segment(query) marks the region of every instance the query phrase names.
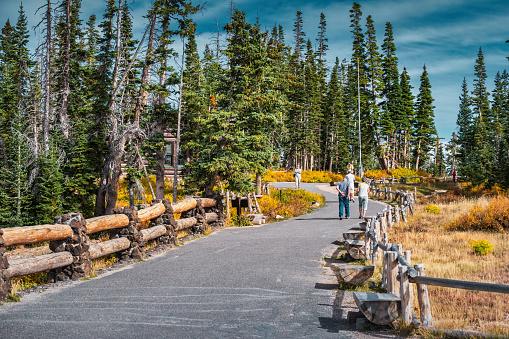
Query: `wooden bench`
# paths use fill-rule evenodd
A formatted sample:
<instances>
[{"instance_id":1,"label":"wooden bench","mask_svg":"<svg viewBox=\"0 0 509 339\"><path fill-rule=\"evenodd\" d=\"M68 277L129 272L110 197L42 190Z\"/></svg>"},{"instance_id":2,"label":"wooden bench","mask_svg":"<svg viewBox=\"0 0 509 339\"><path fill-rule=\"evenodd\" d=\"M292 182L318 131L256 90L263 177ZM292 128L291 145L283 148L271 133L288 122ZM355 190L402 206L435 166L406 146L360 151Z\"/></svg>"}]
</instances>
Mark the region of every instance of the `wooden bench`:
<instances>
[{"instance_id":1,"label":"wooden bench","mask_svg":"<svg viewBox=\"0 0 509 339\"><path fill-rule=\"evenodd\" d=\"M364 240L365 232L366 231L358 230L350 230L348 231L343 233L343 238L346 240Z\"/></svg>"},{"instance_id":2,"label":"wooden bench","mask_svg":"<svg viewBox=\"0 0 509 339\"><path fill-rule=\"evenodd\" d=\"M345 245L346 249L352 258L356 259L357 260L365 258L364 251L365 242L364 241L356 240L345 240Z\"/></svg>"},{"instance_id":3,"label":"wooden bench","mask_svg":"<svg viewBox=\"0 0 509 339\"><path fill-rule=\"evenodd\" d=\"M346 282L355 285L362 285L366 281L373 276L375 266L351 265L341 265L341 264L337 266L338 273L341 279Z\"/></svg>"},{"instance_id":4,"label":"wooden bench","mask_svg":"<svg viewBox=\"0 0 509 339\"><path fill-rule=\"evenodd\" d=\"M354 292L353 295L355 301L359 309L370 322L379 325L387 325L393 322L400 315L401 299L392 293L381 293L359 292Z\"/></svg>"}]
</instances>

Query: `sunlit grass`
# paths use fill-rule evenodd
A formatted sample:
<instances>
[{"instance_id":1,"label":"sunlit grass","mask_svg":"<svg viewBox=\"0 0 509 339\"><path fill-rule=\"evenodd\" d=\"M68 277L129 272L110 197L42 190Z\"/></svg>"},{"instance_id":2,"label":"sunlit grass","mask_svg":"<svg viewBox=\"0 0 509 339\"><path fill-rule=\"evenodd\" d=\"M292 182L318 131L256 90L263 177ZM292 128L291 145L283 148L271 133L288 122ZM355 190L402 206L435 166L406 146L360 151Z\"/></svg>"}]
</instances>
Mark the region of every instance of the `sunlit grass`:
<instances>
[{"instance_id":1,"label":"sunlit grass","mask_svg":"<svg viewBox=\"0 0 509 339\"><path fill-rule=\"evenodd\" d=\"M410 216L408 222L395 225L389 236L389 242L403 244L403 250L412 250L412 263L424 263L427 276L433 277L500 284L509 284L509 235L503 232L469 231L448 231L444 226L463 214L467 214L475 206L488 206L496 198L482 197L478 199L470 198L462 198L449 202L433 202L441 210L438 214L426 212L424 208L428 203L417 205L414 216ZM508 294L481 292L429 286L434 326L438 328L474 331L499 335L509 335L509 298ZM477 241L482 239L491 243L494 249L493 253L481 256L475 254L468 241ZM418 305L416 299L413 305Z\"/></svg>"}]
</instances>

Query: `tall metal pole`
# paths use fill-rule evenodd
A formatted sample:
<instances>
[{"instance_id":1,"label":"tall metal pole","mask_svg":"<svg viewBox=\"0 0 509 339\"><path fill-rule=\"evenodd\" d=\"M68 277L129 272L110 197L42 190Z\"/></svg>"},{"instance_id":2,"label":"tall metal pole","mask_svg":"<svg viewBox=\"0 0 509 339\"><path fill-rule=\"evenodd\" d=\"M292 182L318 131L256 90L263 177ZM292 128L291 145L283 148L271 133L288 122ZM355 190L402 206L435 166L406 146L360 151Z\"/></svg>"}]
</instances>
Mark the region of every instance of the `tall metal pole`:
<instances>
[{"instance_id":1,"label":"tall metal pole","mask_svg":"<svg viewBox=\"0 0 509 339\"><path fill-rule=\"evenodd\" d=\"M362 161L361 140L361 127L360 122L361 124L360 115L360 76L359 63L359 59L357 59L357 67L358 83L357 87L358 91L358 126L359 146L359 175L362 179L363 173Z\"/></svg>"}]
</instances>

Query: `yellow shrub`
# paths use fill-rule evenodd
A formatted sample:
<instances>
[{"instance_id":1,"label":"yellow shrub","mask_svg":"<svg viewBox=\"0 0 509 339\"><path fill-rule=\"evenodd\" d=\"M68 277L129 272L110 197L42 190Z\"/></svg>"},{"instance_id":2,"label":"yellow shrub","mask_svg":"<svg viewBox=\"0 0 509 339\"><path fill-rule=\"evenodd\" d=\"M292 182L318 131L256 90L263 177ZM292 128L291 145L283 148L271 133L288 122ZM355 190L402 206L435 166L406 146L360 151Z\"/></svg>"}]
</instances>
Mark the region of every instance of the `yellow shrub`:
<instances>
[{"instance_id":1,"label":"yellow shrub","mask_svg":"<svg viewBox=\"0 0 509 339\"><path fill-rule=\"evenodd\" d=\"M269 220L274 218L278 215L285 217L294 217L303 214L309 209L313 202L317 202L321 205L326 201L322 195L310 193L304 190L284 189L282 190L272 190L270 196L265 195L258 200L258 202L263 214L267 216Z\"/></svg>"},{"instance_id":2,"label":"yellow shrub","mask_svg":"<svg viewBox=\"0 0 509 339\"><path fill-rule=\"evenodd\" d=\"M332 181L339 181L343 180L343 175L324 171L313 171L307 170L301 172L301 182L312 183L328 183ZM281 169L276 171L268 170L262 179L267 182L293 182L295 179L293 173L294 171Z\"/></svg>"},{"instance_id":3,"label":"yellow shrub","mask_svg":"<svg viewBox=\"0 0 509 339\"><path fill-rule=\"evenodd\" d=\"M274 171L270 170L269 169L265 175L264 174L263 180L267 182L289 182L294 181L294 177L293 172L289 171L281 170Z\"/></svg>"},{"instance_id":4,"label":"yellow shrub","mask_svg":"<svg viewBox=\"0 0 509 339\"><path fill-rule=\"evenodd\" d=\"M411 169L403 168L399 168L395 169L390 171L390 172L392 176L397 179L397 178L406 177L413 177L418 176L417 171Z\"/></svg>"},{"instance_id":5,"label":"yellow shrub","mask_svg":"<svg viewBox=\"0 0 509 339\"><path fill-rule=\"evenodd\" d=\"M487 231L485 230L503 232L505 228L509 228L509 198L505 197L498 197L493 200L493 202L486 206L475 205L468 213L459 217L452 222L445 225L445 229L456 230L476 230Z\"/></svg>"},{"instance_id":6,"label":"yellow shrub","mask_svg":"<svg viewBox=\"0 0 509 339\"><path fill-rule=\"evenodd\" d=\"M434 205L428 205L430 206L426 206L425 205L424 210L428 212L437 214L441 212L440 211L439 207L438 207Z\"/></svg>"},{"instance_id":7,"label":"yellow shrub","mask_svg":"<svg viewBox=\"0 0 509 339\"><path fill-rule=\"evenodd\" d=\"M486 255L492 252L493 252L494 249L492 244L486 240L482 240L476 241L472 239L468 241L472 249L476 255Z\"/></svg>"},{"instance_id":8,"label":"yellow shrub","mask_svg":"<svg viewBox=\"0 0 509 339\"><path fill-rule=\"evenodd\" d=\"M384 170L369 170L365 172L364 171L364 176L369 178L373 178L378 180L382 178L388 178L389 176L388 172Z\"/></svg>"}]
</instances>

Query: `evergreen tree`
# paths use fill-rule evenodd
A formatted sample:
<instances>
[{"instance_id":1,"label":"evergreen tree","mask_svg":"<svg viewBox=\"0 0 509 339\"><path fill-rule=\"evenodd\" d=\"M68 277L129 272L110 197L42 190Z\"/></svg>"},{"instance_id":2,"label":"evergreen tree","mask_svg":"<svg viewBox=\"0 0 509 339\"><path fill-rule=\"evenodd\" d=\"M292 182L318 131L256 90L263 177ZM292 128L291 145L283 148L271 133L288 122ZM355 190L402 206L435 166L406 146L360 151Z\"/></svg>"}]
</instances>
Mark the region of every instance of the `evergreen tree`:
<instances>
[{"instance_id":1,"label":"evergreen tree","mask_svg":"<svg viewBox=\"0 0 509 339\"><path fill-rule=\"evenodd\" d=\"M276 160L274 150L270 142L270 135L277 132L278 121L281 119L282 103L279 92L275 90L271 78L272 74L270 60L267 56L267 34L260 32L258 25L252 25L246 22L244 12L236 10L231 23L224 26L230 37L226 53L230 61L230 68L228 72L228 81L223 88L225 95L221 98L216 107L202 118L202 135L199 156L200 160L193 168L190 180L209 191L223 179L229 189L236 191L251 191L251 186L245 173L261 173Z\"/></svg>"},{"instance_id":2,"label":"evergreen tree","mask_svg":"<svg viewBox=\"0 0 509 339\"><path fill-rule=\"evenodd\" d=\"M388 21L385 26L385 38L381 48L383 52L382 63L382 77L383 85L382 100L380 104L382 108L380 120L380 125L385 141L385 157L384 161L387 167L394 168L395 164L394 160L395 154L396 139L395 135L396 127L396 120L399 120L399 116L401 108L401 91L399 83L398 59L396 56L396 49L393 36L392 25Z\"/></svg>"},{"instance_id":3,"label":"evergreen tree","mask_svg":"<svg viewBox=\"0 0 509 339\"><path fill-rule=\"evenodd\" d=\"M412 121L414 117L414 109L415 105L414 101L414 97L412 93L412 87L410 84L410 78L405 67L404 70L401 74L400 79L401 98L402 110L398 116L397 127L397 148L398 150L397 161L401 167L410 168L410 162L409 153L410 151L410 137L412 133Z\"/></svg>"},{"instance_id":4,"label":"evergreen tree","mask_svg":"<svg viewBox=\"0 0 509 339\"><path fill-rule=\"evenodd\" d=\"M381 126L380 106L378 104L382 99L383 88L381 63L382 61L376 39L376 34L373 18L369 15L366 19L366 75L368 82L369 93L368 94L368 105L369 117L362 125L366 127L363 131L363 135L370 136L369 142L365 143L372 150L373 158L376 157L379 167L386 169L387 165L384 158L384 154ZM370 154L368 150L362 150L366 154ZM375 167L373 163L371 167Z\"/></svg>"},{"instance_id":5,"label":"evergreen tree","mask_svg":"<svg viewBox=\"0 0 509 339\"><path fill-rule=\"evenodd\" d=\"M473 116L471 108L471 99L466 80L464 78L462 85L462 91L459 98L460 102L458 115L456 124L458 133L457 141L458 145L457 155L458 163L458 173L462 176L469 177L476 168L471 168L470 156L472 155L473 135Z\"/></svg>"},{"instance_id":6,"label":"evergreen tree","mask_svg":"<svg viewBox=\"0 0 509 339\"><path fill-rule=\"evenodd\" d=\"M434 122L434 109L433 102L434 100L431 93L431 85L429 80L427 71L425 65L423 68L423 72L420 78L420 84L419 91L416 102L416 110L415 117L413 121L413 134L415 167L417 170L424 165L429 158L429 153L433 146L436 133Z\"/></svg>"}]
</instances>

